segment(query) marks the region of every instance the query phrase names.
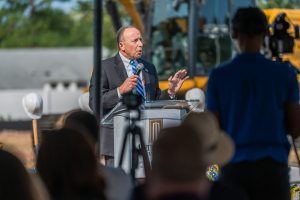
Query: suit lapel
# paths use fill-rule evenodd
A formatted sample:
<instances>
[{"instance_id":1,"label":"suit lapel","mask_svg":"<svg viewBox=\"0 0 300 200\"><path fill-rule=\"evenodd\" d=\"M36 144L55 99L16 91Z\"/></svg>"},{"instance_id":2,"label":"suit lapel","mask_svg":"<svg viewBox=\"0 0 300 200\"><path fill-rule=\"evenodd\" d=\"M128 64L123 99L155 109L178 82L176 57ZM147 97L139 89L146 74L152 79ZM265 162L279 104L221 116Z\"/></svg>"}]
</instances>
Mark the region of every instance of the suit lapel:
<instances>
[{"instance_id":1,"label":"suit lapel","mask_svg":"<svg viewBox=\"0 0 300 200\"><path fill-rule=\"evenodd\" d=\"M148 73L144 70L143 69L142 74L143 76L145 81L145 85L149 84L150 82L150 80L149 73Z\"/></svg>"},{"instance_id":2,"label":"suit lapel","mask_svg":"<svg viewBox=\"0 0 300 200\"><path fill-rule=\"evenodd\" d=\"M148 85L150 82L150 78L147 64L146 64L140 59L136 60L139 62L137 63L143 63L144 65L144 69L142 71L143 78L145 82L144 84L146 84L144 86Z\"/></svg>"},{"instance_id":3,"label":"suit lapel","mask_svg":"<svg viewBox=\"0 0 300 200\"><path fill-rule=\"evenodd\" d=\"M119 52L115 57L115 64L117 64L113 67L115 67L115 71L119 74L118 75L120 78L122 82L123 83L126 79L127 77L128 79L128 76L124 65L119 54Z\"/></svg>"}]
</instances>

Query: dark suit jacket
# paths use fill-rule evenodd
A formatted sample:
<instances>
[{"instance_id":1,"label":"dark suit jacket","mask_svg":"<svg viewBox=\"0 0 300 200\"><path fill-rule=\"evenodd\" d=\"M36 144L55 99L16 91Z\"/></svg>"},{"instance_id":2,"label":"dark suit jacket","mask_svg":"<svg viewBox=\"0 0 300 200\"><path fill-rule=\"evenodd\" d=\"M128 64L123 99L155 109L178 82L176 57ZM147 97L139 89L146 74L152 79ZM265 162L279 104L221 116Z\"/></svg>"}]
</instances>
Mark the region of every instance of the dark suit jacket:
<instances>
[{"instance_id":1,"label":"dark suit jacket","mask_svg":"<svg viewBox=\"0 0 300 200\"><path fill-rule=\"evenodd\" d=\"M107 114L120 100L117 93L117 89L128 77L125 67L118 52L118 54L115 56L102 61L102 97L103 115ZM138 63L144 63L144 69L142 72L145 82L146 100L171 99L166 91L161 92L159 87L157 73L154 65L142 59L137 59ZM100 134L101 138L101 151L103 155L109 155L113 156L113 135L112 130L106 130L102 129ZM91 91L93 87L93 80L95 75L93 72L90 84L90 96L89 100L90 106L93 109L92 101L93 97L93 92ZM104 127L107 128L112 128L110 127Z\"/></svg>"}]
</instances>

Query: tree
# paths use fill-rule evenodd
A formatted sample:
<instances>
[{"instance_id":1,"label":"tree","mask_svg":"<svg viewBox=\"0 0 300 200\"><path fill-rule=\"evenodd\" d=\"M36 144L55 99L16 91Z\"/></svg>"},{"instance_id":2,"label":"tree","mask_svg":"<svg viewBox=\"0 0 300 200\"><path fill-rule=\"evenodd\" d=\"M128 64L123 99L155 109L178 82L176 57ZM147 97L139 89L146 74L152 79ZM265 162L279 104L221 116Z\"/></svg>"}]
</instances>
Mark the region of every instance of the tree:
<instances>
[{"instance_id":1,"label":"tree","mask_svg":"<svg viewBox=\"0 0 300 200\"><path fill-rule=\"evenodd\" d=\"M68 46L68 35L73 24L73 22L69 16L61 10L51 8L51 0L20 0L16 1L12 0L6 0L6 1L0 11L0 47L26 47L49 46Z\"/></svg>"},{"instance_id":2,"label":"tree","mask_svg":"<svg viewBox=\"0 0 300 200\"><path fill-rule=\"evenodd\" d=\"M71 0L3 0L4 2L0 8L0 48L21 47L49 47L92 46L93 42L93 0L76 0L76 3L72 11L67 13L60 9L51 7L53 1L63 1L67 2ZM104 12L103 23L103 45L108 48L112 49L116 49L115 32L112 27L111 21L106 12Z\"/></svg>"}]
</instances>

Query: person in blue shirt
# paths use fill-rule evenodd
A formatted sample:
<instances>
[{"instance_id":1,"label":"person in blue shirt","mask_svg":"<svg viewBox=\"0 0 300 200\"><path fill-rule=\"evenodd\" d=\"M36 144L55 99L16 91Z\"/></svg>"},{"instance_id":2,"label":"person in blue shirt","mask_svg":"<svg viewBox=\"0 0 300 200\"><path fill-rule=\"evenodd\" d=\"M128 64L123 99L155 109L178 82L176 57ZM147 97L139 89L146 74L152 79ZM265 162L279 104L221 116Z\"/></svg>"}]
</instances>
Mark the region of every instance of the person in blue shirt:
<instances>
[{"instance_id":1,"label":"person in blue shirt","mask_svg":"<svg viewBox=\"0 0 300 200\"><path fill-rule=\"evenodd\" d=\"M264 37L267 32L268 26L266 17L260 9L252 7L238 9L232 20L232 37L236 45L239 52L232 60L222 64L210 73L207 89L207 109L214 113L219 120L221 128L230 135L234 142L236 151L230 163L221 169L220 181L238 186L248 194L250 200L271 199L286 200L290 199L289 187L288 164L288 157L290 146L287 135L291 135L294 139L300 135L300 121L299 90L295 71L289 66L283 63L273 62L267 59L260 53L260 49L263 43Z\"/></svg>"}]
</instances>

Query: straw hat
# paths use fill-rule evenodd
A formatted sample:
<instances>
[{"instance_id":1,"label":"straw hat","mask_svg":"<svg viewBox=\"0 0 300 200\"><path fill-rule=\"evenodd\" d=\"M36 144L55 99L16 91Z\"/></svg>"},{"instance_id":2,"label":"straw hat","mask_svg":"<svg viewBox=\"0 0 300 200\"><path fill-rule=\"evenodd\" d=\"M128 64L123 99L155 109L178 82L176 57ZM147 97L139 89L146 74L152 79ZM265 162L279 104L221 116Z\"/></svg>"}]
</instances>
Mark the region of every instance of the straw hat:
<instances>
[{"instance_id":1,"label":"straw hat","mask_svg":"<svg viewBox=\"0 0 300 200\"><path fill-rule=\"evenodd\" d=\"M214 115L210 112L192 112L183 120L183 125L192 127L197 131L201 139L202 143L204 161L209 165L214 164L224 165L228 163L231 159L233 155L234 151L234 145L231 139L225 132L220 129L218 121Z\"/></svg>"},{"instance_id":2,"label":"straw hat","mask_svg":"<svg viewBox=\"0 0 300 200\"><path fill-rule=\"evenodd\" d=\"M203 150L200 137L197 131L191 127L182 125L179 126L166 128L161 130L156 141L154 142L153 147L152 167L154 175L167 180L178 181L190 181L197 180L205 176L205 171L208 165L203 160Z\"/></svg>"}]
</instances>

